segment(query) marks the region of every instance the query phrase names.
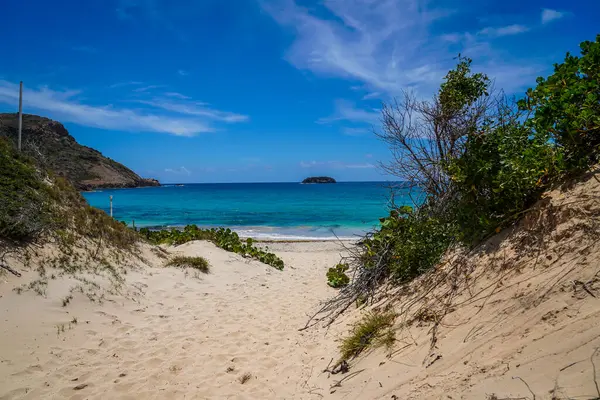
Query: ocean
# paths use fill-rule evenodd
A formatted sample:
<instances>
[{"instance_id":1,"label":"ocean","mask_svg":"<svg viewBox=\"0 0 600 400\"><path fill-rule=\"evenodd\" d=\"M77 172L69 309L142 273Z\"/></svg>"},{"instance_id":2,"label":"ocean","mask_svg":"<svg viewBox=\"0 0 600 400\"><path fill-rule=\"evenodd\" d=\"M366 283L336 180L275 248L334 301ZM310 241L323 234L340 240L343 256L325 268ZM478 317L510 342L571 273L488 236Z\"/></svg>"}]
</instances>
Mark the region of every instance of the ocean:
<instances>
[{"instance_id":1,"label":"ocean","mask_svg":"<svg viewBox=\"0 0 600 400\"><path fill-rule=\"evenodd\" d=\"M156 187L129 189L108 189L82 193L90 205L109 212L109 196L113 195L113 217L130 225L134 220L137 227L161 228L166 227L181 227L191 223L203 227L228 227L245 237L277 239L318 239L351 238L364 233L379 225L379 218L388 215L390 203L390 184L385 182L348 182L332 184L266 183L203 184L167 185ZM412 205L407 192L396 190L395 205Z\"/></svg>"}]
</instances>

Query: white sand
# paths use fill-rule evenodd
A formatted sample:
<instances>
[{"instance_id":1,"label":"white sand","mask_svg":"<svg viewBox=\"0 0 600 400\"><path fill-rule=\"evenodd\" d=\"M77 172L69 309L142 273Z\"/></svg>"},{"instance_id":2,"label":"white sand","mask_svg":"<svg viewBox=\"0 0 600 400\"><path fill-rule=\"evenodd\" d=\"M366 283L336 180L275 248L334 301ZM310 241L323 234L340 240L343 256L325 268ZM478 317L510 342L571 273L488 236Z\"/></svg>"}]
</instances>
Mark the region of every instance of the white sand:
<instances>
[{"instance_id":1,"label":"white sand","mask_svg":"<svg viewBox=\"0 0 600 400\"><path fill-rule=\"evenodd\" d=\"M322 331L299 332L309 313L319 301L336 292L326 286L325 271L339 260L341 245L334 243L293 243L269 244L286 263L286 269L281 272L255 261L249 261L205 242L191 242L174 249L187 255L202 255L211 262L211 273L198 279L174 268L151 268L127 274L127 281L141 288L145 294L129 299L124 296L109 296L110 300L101 305L92 303L82 295L76 296L66 308L61 304L67 289L64 284L52 280L45 299L31 292L18 294L10 290L20 279L7 276L2 278L8 281L0 286L0 316L2 323L0 334L0 399L31 399L54 398L87 399L130 399L299 398L310 389L303 387L314 366L322 363L318 342L323 340ZM244 385L238 381L246 372L252 376ZM60 324L65 324L65 332L58 332ZM75 316L77 324L68 324ZM79 385L88 385L76 391Z\"/></svg>"}]
</instances>

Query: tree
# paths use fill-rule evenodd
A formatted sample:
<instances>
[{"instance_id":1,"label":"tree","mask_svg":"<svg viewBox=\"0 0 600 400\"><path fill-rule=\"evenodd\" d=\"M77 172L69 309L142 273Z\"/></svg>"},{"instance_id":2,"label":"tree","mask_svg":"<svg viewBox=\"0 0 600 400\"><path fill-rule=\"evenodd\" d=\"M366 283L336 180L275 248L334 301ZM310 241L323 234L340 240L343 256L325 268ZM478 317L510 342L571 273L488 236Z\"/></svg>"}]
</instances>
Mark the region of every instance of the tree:
<instances>
[{"instance_id":1,"label":"tree","mask_svg":"<svg viewBox=\"0 0 600 400\"><path fill-rule=\"evenodd\" d=\"M490 109L490 98L488 92L491 82L486 75L479 73L472 73L470 68L472 60L459 56L459 61L455 69L449 71L439 91L431 101L419 101L414 93L404 92L401 99L389 104L383 104L382 114L383 130L377 135L388 144L394 159L384 167L388 173L397 176L411 185L418 187L424 192L429 200L443 204L451 195L451 182L446 167L464 152L465 137L476 131Z\"/></svg>"}]
</instances>

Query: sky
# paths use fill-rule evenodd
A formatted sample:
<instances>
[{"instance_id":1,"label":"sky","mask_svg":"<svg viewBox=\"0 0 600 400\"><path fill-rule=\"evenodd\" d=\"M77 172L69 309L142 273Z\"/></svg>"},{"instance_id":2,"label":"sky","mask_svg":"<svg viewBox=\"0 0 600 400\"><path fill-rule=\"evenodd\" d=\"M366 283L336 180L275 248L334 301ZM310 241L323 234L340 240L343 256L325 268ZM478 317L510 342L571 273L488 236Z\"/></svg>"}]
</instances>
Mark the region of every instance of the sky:
<instances>
[{"instance_id":1,"label":"sky","mask_svg":"<svg viewBox=\"0 0 600 400\"><path fill-rule=\"evenodd\" d=\"M475 2L452 0L105 0L0 0L3 16L0 33L0 112L16 112L18 105L18 81L24 81L24 112L50 117L63 123L79 143L92 147L143 175L165 182L269 182L298 181L308 176L327 175L342 181L391 180L378 165L389 160L390 151L372 132L380 129L379 114L382 102L389 102L403 90L411 90L424 99L432 96L460 53L473 59L473 69L488 74L499 88L518 96L535 83L536 77L548 75L568 50L577 54L580 41L593 40L599 32L600 2L543 0L482 0Z\"/></svg>"}]
</instances>

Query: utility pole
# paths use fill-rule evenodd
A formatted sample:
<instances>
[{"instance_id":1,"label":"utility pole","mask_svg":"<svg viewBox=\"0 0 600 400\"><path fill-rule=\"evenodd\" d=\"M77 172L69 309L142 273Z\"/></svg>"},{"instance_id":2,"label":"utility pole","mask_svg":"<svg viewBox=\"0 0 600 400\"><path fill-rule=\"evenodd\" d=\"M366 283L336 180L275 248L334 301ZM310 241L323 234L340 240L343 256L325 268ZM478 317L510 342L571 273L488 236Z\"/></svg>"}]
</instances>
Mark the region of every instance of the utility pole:
<instances>
[{"instance_id":1,"label":"utility pole","mask_svg":"<svg viewBox=\"0 0 600 400\"><path fill-rule=\"evenodd\" d=\"M21 80L20 84L19 97L19 102L18 123L18 147L19 153L21 150L21 145L22 125L22 101L23 87L23 83Z\"/></svg>"},{"instance_id":2,"label":"utility pole","mask_svg":"<svg viewBox=\"0 0 600 400\"><path fill-rule=\"evenodd\" d=\"M113 215L113 195L111 195L109 196L110 202L110 216L112 219Z\"/></svg>"}]
</instances>

